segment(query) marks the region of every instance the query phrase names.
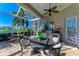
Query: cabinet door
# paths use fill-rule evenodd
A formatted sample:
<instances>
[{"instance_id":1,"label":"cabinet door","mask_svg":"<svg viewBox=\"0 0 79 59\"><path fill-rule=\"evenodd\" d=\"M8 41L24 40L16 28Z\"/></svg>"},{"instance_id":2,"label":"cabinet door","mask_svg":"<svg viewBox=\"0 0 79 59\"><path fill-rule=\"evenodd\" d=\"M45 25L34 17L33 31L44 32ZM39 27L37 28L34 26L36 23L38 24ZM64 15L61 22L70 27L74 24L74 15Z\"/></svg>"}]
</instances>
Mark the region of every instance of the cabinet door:
<instances>
[{"instance_id":1,"label":"cabinet door","mask_svg":"<svg viewBox=\"0 0 79 59\"><path fill-rule=\"evenodd\" d=\"M76 44L77 37L76 32L77 34L77 18L76 17L72 17L67 19L66 20L66 37L67 41L72 43Z\"/></svg>"}]
</instances>

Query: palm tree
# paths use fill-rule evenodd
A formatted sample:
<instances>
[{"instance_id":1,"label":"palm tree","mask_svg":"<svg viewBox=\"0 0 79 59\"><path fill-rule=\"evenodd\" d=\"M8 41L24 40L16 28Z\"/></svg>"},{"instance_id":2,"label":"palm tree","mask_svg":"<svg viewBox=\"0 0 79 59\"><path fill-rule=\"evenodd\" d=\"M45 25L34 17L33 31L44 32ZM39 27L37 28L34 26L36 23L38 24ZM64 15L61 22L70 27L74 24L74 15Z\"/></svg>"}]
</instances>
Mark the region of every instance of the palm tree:
<instances>
[{"instance_id":1,"label":"palm tree","mask_svg":"<svg viewBox=\"0 0 79 59\"><path fill-rule=\"evenodd\" d=\"M24 33L24 29L28 26L28 21L23 19L20 19L16 17L15 18L13 21L13 26L21 27L21 28Z\"/></svg>"},{"instance_id":2,"label":"palm tree","mask_svg":"<svg viewBox=\"0 0 79 59\"><path fill-rule=\"evenodd\" d=\"M15 17L13 21L13 26L21 27L21 28L24 33L24 27L25 29L28 25L28 20L23 19L16 17ZM18 15L16 16L22 16L20 17L25 16L24 12L25 11L21 8L20 7L17 13L15 12L11 12Z\"/></svg>"},{"instance_id":3,"label":"palm tree","mask_svg":"<svg viewBox=\"0 0 79 59\"><path fill-rule=\"evenodd\" d=\"M20 19L20 22L23 33L24 31L24 30L28 25L28 21L23 19Z\"/></svg>"}]
</instances>

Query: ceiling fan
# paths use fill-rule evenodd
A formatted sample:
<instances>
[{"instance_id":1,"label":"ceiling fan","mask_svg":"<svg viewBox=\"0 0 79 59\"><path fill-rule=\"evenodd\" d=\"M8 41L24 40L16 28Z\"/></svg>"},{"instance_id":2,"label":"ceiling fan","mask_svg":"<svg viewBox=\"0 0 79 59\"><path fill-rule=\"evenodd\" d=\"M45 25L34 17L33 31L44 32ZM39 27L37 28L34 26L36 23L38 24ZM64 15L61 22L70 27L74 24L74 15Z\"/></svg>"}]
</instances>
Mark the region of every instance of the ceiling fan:
<instances>
[{"instance_id":1,"label":"ceiling fan","mask_svg":"<svg viewBox=\"0 0 79 59\"><path fill-rule=\"evenodd\" d=\"M44 15L48 14L50 17L52 14L53 13L58 13L60 11L56 10L57 6L55 6L51 8L51 3L49 3L49 9L42 9L47 12L42 15Z\"/></svg>"}]
</instances>

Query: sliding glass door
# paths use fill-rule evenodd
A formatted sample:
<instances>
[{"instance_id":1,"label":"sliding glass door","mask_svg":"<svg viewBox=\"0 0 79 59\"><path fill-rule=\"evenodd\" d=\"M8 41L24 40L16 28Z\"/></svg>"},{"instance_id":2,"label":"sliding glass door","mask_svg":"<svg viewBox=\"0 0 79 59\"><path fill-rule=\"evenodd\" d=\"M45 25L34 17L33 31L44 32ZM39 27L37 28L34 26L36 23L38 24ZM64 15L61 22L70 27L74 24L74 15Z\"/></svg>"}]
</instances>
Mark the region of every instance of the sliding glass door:
<instances>
[{"instance_id":1,"label":"sliding glass door","mask_svg":"<svg viewBox=\"0 0 79 59\"><path fill-rule=\"evenodd\" d=\"M76 36L77 32L77 18L75 17L69 17L71 18L67 18L66 21L66 37L67 41L72 43L76 44L77 40L76 42L77 38L77 34Z\"/></svg>"}]
</instances>

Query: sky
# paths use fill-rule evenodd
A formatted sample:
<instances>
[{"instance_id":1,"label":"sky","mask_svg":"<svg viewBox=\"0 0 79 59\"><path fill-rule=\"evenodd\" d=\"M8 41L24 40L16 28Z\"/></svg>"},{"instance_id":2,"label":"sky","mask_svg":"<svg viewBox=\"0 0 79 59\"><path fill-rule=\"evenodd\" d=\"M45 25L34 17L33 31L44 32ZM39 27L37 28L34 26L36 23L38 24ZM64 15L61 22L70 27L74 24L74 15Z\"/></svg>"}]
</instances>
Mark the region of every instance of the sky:
<instances>
[{"instance_id":1,"label":"sky","mask_svg":"<svg viewBox=\"0 0 79 59\"><path fill-rule=\"evenodd\" d=\"M15 17L11 15L6 13L0 12L0 26L12 26L12 22ZM0 11L2 11L10 13L14 11L17 12L19 8L19 5L15 3L0 3ZM29 13L30 17L28 20L31 20L32 19L34 15L31 13ZM28 26L29 27L31 27L31 22L27 22L29 23ZM35 15L35 17L36 17L36 16Z\"/></svg>"},{"instance_id":2,"label":"sky","mask_svg":"<svg viewBox=\"0 0 79 59\"><path fill-rule=\"evenodd\" d=\"M14 16L1 12L0 13L0 26L11 26L12 22L12 21L14 18ZM17 12L19 8L19 6L15 3L0 3L0 11L11 12L16 11Z\"/></svg>"}]
</instances>

